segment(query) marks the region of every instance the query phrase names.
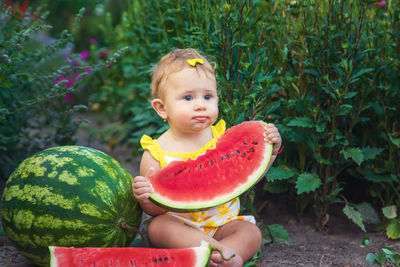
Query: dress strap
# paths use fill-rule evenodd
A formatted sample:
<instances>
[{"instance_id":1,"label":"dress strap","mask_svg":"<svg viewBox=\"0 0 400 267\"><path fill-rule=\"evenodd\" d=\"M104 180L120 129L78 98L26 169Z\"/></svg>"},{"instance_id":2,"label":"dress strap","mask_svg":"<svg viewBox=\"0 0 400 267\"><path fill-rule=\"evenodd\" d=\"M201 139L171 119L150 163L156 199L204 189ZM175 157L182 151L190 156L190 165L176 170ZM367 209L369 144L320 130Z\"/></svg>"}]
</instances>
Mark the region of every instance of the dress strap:
<instances>
[{"instance_id":1,"label":"dress strap","mask_svg":"<svg viewBox=\"0 0 400 267\"><path fill-rule=\"evenodd\" d=\"M215 126L211 126L213 132L213 136L214 138L218 138L219 136L223 135L226 129L226 125L225 121L221 119Z\"/></svg>"},{"instance_id":2,"label":"dress strap","mask_svg":"<svg viewBox=\"0 0 400 267\"><path fill-rule=\"evenodd\" d=\"M213 138L197 151L191 153L179 152L172 152L164 151L161 147L157 140L155 140L150 137L146 135L143 135L140 141L142 148L148 150L155 159L160 162L160 166L163 167L168 164L166 157L173 158L177 158L185 161L189 159L195 159L199 156L203 154L209 149L214 149L218 138L220 136L224 133L226 128L226 124L224 120L220 120L217 124L211 127Z\"/></svg>"},{"instance_id":3,"label":"dress strap","mask_svg":"<svg viewBox=\"0 0 400 267\"><path fill-rule=\"evenodd\" d=\"M167 165L167 162L165 161L164 152L159 144L157 140L154 140L150 137L146 135L143 135L140 141L142 148L148 150L155 159L160 162L160 165L163 166Z\"/></svg>"}]
</instances>

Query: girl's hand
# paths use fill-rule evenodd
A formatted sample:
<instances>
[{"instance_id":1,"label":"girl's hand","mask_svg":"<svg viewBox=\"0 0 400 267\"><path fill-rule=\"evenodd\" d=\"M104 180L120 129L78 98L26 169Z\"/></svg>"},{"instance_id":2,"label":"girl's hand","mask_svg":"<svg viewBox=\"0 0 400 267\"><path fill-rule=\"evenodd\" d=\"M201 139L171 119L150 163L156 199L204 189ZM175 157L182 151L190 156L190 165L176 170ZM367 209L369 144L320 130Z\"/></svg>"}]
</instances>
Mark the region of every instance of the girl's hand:
<instances>
[{"instance_id":1,"label":"girl's hand","mask_svg":"<svg viewBox=\"0 0 400 267\"><path fill-rule=\"evenodd\" d=\"M146 201L154 190L148 178L149 177L154 173L154 168L150 168L147 174L146 173L146 177L142 176L136 176L133 181L132 188L134 195L135 198L140 202Z\"/></svg>"},{"instance_id":2,"label":"girl's hand","mask_svg":"<svg viewBox=\"0 0 400 267\"><path fill-rule=\"evenodd\" d=\"M273 148L272 155L276 155L275 156L278 154L282 144L282 141L281 136L278 130L273 123L267 123L265 127L264 137L264 141L269 143L272 144L273 144Z\"/></svg>"}]
</instances>

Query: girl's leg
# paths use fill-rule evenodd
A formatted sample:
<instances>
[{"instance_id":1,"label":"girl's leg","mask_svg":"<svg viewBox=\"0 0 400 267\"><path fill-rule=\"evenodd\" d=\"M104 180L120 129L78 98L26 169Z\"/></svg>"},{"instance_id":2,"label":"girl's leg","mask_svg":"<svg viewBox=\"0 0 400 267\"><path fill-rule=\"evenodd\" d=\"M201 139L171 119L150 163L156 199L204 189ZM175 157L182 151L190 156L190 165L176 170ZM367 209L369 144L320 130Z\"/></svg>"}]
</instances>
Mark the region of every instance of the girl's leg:
<instances>
[{"instance_id":1,"label":"girl's leg","mask_svg":"<svg viewBox=\"0 0 400 267\"><path fill-rule=\"evenodd\" d=\"M181 248L199 246L203 240L222 250L225 257L228 257L235 253L233 249L211 237L199 230L184 224L182 221L174 217L166 215L161 215L152 219L148 229L148 235L152 246L163 248ZM223 261L221 256L218 258L212 257L210 264L210 266L217 266L219 262L222 263L218 266L241 266L242 261L240 257L238 256L229 261Z\"/></svg>"},{"instance_id":2,"label":"girl's leg","mask_svg":"<svg viewBox=\"0 0 400 267\"><path fill-rule=\"evenodd\" d=\"M256 254L259 249L261 245L262 239L262 235L260 230L255 224L245 221L236 220L228 223L218 228L213 238L222 244L232 249L236 254L240 255L244 262L250 259ZM219 259L220 255L216 253L213 253L212 258Z\"/></svg>"}]
</instances>

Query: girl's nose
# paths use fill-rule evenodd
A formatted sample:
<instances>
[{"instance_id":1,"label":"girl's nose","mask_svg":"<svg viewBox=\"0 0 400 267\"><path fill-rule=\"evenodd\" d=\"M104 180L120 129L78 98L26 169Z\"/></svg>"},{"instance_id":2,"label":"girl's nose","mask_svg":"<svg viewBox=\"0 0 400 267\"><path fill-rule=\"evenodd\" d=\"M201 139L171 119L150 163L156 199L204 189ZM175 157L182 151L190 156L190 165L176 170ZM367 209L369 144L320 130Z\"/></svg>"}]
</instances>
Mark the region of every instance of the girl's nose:
<instances>
[{"instance_id":1,"label":"girl's nose","mask_svg":"<svg viewBox=\"0 0 400 267\"><path fill-rule=\"evenodd\" d=\"M203 99L196 99L195 104L195 109L204 109L205 107L205 103Z\"/></svg>"}]
</instances>

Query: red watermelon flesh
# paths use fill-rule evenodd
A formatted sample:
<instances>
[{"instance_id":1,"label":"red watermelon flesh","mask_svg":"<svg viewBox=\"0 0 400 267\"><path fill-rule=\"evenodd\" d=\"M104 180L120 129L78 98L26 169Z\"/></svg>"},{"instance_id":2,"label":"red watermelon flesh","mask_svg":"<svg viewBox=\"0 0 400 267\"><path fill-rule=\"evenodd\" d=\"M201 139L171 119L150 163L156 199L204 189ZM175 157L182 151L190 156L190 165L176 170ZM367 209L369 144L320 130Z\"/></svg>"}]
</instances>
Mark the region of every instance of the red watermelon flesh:
<instances>
[{"instance_id":1,"label":"red watermelon flesh","mask_svg":"<svg viewBox=\"0 0 400 267\"><path fill-rule=\"evenodd\" d=\"M154 192L150 196L151 200L157 204L172 210L185 211L193 211L205 209L219 205L231 200L244 192L254 185L264 174L271 158L272 150L272 145L264 141L265 123L261 121L246 121L227 130L218 140L215 149L209 150L195 160L181 161L176 161L159 170L150 180L154 188Z\"/></svg>"},{"instance_id":2,"label":"red watermelon flesh","mask_svg":"<svg viewBox=\"0 0 400 267\"><path fill-rule=\"evenodd\" d=\"M178 267L207 266L209 262L211 253L211 247L208 243L204 243L200 246L191 248L163 249L150 248L128 247L115 247L99 248L89 247L81 248L67 247L49 246L51 256L50 265L52 267L121 267L145 266L149 267L153 266L161 267L174 266Z\"/></svg>"}]
</instances>

